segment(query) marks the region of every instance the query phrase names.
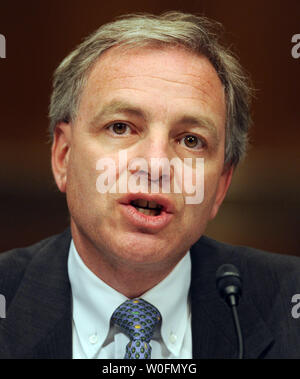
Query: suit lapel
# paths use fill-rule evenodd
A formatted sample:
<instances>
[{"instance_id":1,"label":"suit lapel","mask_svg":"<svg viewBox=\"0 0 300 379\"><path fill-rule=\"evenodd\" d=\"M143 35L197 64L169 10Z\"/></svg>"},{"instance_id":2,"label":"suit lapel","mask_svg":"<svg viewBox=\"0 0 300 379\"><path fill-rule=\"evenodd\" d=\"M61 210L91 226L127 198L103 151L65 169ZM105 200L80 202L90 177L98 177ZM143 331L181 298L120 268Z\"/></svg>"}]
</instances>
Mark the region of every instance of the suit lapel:
<instances>
[{"instance_id":1,"label":"suit lapel","mask_svg":"<svg viewBox=\"0 0 300 379\"><path fill-rule=\"evenodd\" d=\"M68 252L71 238L69 229L59 236L46 241L33 258L26 270L23 279L15 297L10 304L6 317L1 324L0 335L0 346L7 346L3 356L18 358L72 358L72 335L71 292L67 269Z\"/></svg>"},{"instance_id":2,"label":"suit lapel","mask_svg":"<svg viewBox=\"0 0 300 379\"><path fill-rule=\"evenodd\" d=\"M238 254L228 251L222 250L221 244L210 245L207 238L202 238L191 248L192 268L192 280L190 294L191 299L192 315L193 355L194 358L236 358L238 353L237 340L232 317L231 311L227 305L219 296L216 289L215 279L216 271L221 264L227 263L231 263L236 265L240 271L243 278L243 263ZM245 288L239 305L238 310L244 341L244 358L258 358L263 355L272 342L273 338L267 326L261 317L258 311L248 295L249 291Z\"/></svg>"},{"instance_id":3,"label":"suit lapel","mask_svg":"<svg viewBox=\"0 0 300 379\"><path fill-rule=\"evenodd\" d=\"M71 239L70 231L68 230L62 235L46 240L27 267L24 277L18 290L8 309L6 317L0 324L0 344L1 358L72 358L72 315L71 292L67 269L68 252ZM243 263L238 254L233 254L233 251L224 251L223 245L209 242L207 238L201 238L196 244L191 247L192 269L192 280L190 292L192 314L193 358L235 358L237 354L237 344L235 331L230 310L223 300L218 295L215 284L215 274L218 267L224 263L236 264L243 276ZM261 357L273 341L271 333L253 303L246 287L238 309L245 344L245 358L256 358Z\"/></svg>"}]
</instances>

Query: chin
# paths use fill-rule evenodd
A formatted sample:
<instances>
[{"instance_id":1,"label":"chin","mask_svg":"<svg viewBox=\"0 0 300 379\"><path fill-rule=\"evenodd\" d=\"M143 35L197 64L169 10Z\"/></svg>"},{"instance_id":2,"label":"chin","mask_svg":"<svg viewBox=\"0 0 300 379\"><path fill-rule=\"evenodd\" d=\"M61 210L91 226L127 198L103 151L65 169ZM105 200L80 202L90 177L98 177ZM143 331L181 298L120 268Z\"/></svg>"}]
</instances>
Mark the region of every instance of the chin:
<instances>
[{"instance_id":1,"label":"chin","mask_svg":"<svg viewBox=\"0 0 300 379\"><path fill-rule=\"evenodd\" d=\"M115 248L124 259L128 259L128 261L143 262L147 263L154 262L158 262L161 260L163 260L170 250L170 244L167 239L165 240L158 239L155 235L149 235L141 233L134 233L134 235L130 234L120 240L119 248Z\"/></svg>"}]
</instances>

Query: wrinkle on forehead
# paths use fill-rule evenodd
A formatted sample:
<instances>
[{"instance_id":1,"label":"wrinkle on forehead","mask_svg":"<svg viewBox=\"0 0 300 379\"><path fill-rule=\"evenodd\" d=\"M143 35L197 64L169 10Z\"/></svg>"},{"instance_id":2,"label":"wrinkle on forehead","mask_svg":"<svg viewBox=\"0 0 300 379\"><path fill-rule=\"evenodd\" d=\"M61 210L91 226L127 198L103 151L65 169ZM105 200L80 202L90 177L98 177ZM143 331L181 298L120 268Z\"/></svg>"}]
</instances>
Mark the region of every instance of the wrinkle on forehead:
<instances>
[{"instance_id":1,"label":"wrinkle on forehead","mask_svg":"<svg viewBox=\"0 0 300 379\"><path fill-rule=\"evenodd\" d=\"M111 77L118 76L119 78L137 76L139 75L139 70L142 70L142 75L155 77L154 72L162 75L166 80L166 76L178 76L179 68L181 77L193 77L197 80L202 79L194 71L201 73L202 69L209 71L210 78L214 77L222 85L221 81L215 69L206 56L189 51L186 48L178 46L176 47L172 46L161 48L154 47L134 48L122 51L122 46L116 46L107 51L99 57L90 74L92 76L97 71L96 75L102 73ZM154 59L151 63L147 57L156 54L159 61L165 60L166 65L158 67ZM137 70L134 76L131 70L127 71L127 66L131 66L132 62L135 66ZM174 65L170 64L170 56L173 52L173 61ZM189 57L188 64L186 58L188 54ZM124 64L120 64L121 61L124 60ZM147 64L144 63L147 58Z\"/></svg>"},{"instance_id":2,"label":"wrinkle on forehead","mask_svg":"<svg viewBox=\"0 0 300 379\"><path fill-rule=\"evenodd\" d=\"M213 112L217 113L223 118L222 113L226 114L225 93L223 85L215 69L206 57L199 55L180 49L172 49L168 48L161 50L151 48L130 50L119 54L120 50L116 50L112 49L101 56L90 73L87 84L84 91L87 95L85 105L95 104L101 97L119 93L131 96L129 92L133 91L156 96L155 100L161 99L164 95L180 99L191 99L211 108Z\"/></svg>"},{"instance_id":3,"label":"wrinkle on forehead","mask_svg":"<svg viewBox=\"0 0 300 379\"><path fill-rule=\"evenodd\" d=\"M189 82L187 81L180 80L180 78L169 79L162 76L163 77L152 75L133 75L129 76L116 76L107 81L101 83L101 87L104 88L124 89L142 91L149 91L149 87L145 87L145 89L137 87L141 79L145 81L145 80L149 79L149 85L151 80L151 84L150 88L155 91L155 81L161 81L166 83L174 85L176 91L176 87L181 87L183 86L188 88L190 87L196 90L201 92L206 96L211 96L215 90L215 86L208 80L204 80L197 76L198 81L193 80ZM182 97L187 97L186 95Z\"/></svg>"},{"instance_id":4,"label":"wrinkle on forehead","mask_svg":"<svg viewBox=\"0 0 300 379\"><path fill-rule=\"evenodd\" d=\"M118 70L115 72L111 69L105 75L106 80L99 82L99 87L110 87L126 89L143 90L142 88L138 88L139 82L141 80L149 80L150 85L147 91L151 88L155 91L155 86L150 83L151 79L155 85L155 81L159 82L160 81L178 86L190 87L201 92L206 96L212 96L216 97L219 93L223 100L225 97L225 92L224 87L217 75L213 73L215 77L204 77L200 73L199 75L187 73L178 73L172 72L169 78L165 75L169 72L167 70L163 70L160 75L156 71L156 74L147 73L143 72L134 74L127 74L122 70Z\"/></svg>"},{"instance_id":5,"label":"wrinkle on forehead","mask_svg":"<svg viewBox=\"0 0 300 379\"><path fill-rule=\"evenodd\" d=\"M118 75L118 74L111 80L132 79L136 78L138 79L142 77L145 78L155 79L164 81L180 85L190 85L196 88L201 89L200 82L211 87L212 87L212 85L211 81L207 80L204 79L206 78L202 78L198 75L186 74L182 74L182 77L186 77L189 79L197 79L195 80L197 81L193 80L193 83L189 83L185 80L180 80L177 74L176 79L169 79L165 77L166 71L162 72L162 76L156 75L143 74L137 75ZM197 85L199 81L199 85L197 87Z\"/></svg>"}]
</instances>

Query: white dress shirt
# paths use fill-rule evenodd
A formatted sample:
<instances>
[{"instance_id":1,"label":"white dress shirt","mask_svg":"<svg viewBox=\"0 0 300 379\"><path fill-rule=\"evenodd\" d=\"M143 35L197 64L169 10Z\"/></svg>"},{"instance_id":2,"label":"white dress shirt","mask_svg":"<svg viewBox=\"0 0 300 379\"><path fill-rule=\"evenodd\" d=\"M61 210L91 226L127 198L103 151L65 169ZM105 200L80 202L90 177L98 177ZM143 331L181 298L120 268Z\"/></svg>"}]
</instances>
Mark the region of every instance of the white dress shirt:
<instances>
[{"instance_id":1,"label":"white dress shirt","mask_svg":"<svg viewBox=\"0 0 300 379\"><path fill-rule=\"evenodd\" d=\"M110 321L112 315L116 308L128 298L109 286L93 273L84 263L78 253L72 239L70 247L68 261L68 271L72 292L73 318L73 359L87 358L114 359L124 359L126 345L130 340L120 329L117 325L112 325ZM155 359L178 358L192 359L191 314L189 300L189 290L191 278L191 262L189 251L175 267L167 277L140 297L152 304L158 309L162 317L161 327L157 326L153 338L150 342L152 349L151 357Z\"/></svg>"}]
</instances>

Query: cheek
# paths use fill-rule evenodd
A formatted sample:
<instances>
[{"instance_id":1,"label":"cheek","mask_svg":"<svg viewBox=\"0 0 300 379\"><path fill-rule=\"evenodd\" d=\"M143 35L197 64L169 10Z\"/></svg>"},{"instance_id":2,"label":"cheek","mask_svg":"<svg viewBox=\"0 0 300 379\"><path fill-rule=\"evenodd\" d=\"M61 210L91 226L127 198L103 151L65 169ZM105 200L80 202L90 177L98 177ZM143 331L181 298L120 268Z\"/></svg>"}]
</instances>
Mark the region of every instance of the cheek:
<instances>
[{"instance_id":1,"label":"cheek","mask_svg":"<svg viewBox=\"0 0 300 379\"><path fill-rule=\"evenodd\" d=\"M212 168L207 166L206 164L204 174L201 178L201 180L198 184L196 193L193 197L189 197L190 204L185 204L185 222L190 225L191 233L203 233L211 217L210 216L216 200L217 193L218 181L220 174L216 167ZM195 174L194 182L197 182ZM185 202L187 198L185 194Z\"/></svg>"},{"instance_id":2,"label":"cheek","mask_svg":"<svg viewBox=\"0 0 300 379\"><path fill-rule=\"evenodd\" d=\"M96 179L97 175L96 166L96 160L93 159L87 151L73 148L71 152L69 159L67 174L67 191L72 192L73 196L77 195L76 196L77 200L82 199L89 197L92 193L96 192Z\"/></svg>"},{"instance_id":3,"label":"cheek","mask_svg":"<svg viewBox=\"0 0 300 379\"><path fill-rule=\"evenodd\" d=\"M184 216L180 221L180 229L177 230L184 230L184 238L189 241L196 242L199 238L205 231L208 221L209 221L210 209L209 205L204 202L197 205L185 205Z\"/></svg>"},{"instance_id":4,"label":"cheek","mask_svg":"<svg viewBox=\"0 0 300 379\"><path fill-rule=\"evenodd\" d=\"M184 194L185 208L190 209L188 213L193 220L201 218L204 221L205 218L209 218L210 212L215 202L216 198L219 179L220 175L220 171L218 167L207 164L204 165L202 161L197 170L193 170L192 175L186 175L184 185Z\"/></svg>"},{"instance_id":5,"label":"cheek","mask_svg":"<svg viewBox=\"0 0 300 379\"><path fill-rule=\"evenodd\" d=\"M208 159L204 160L204 158L196 158L196 162L193 162L193 168L189 165L184 165L183 176L183 184L182 186L186 204L194 205L200 209L205 208L212 206L215 200L218 186L219 179L221 175L222 169L222 162L210 162Z\"/></svg>"},{"instance_id":6,"label":"cheek","mask_svg":"<svg viewBox=\"0 0 300 379\"><path fill-rule=\"evenodd\" d=\"M219 181L222 175L224 164L224 151L223 148L221 152L220 150L213 160L206 159L205 163L204 174L204 183L206 192L209 195L215 194L216 191L218 186Z\"/></svg>"},{"instance_id":7,"label":"cheek","mask_svg":"<svg viewBox=\"0 0 300 379\"><path fill-rule=\"evenodd\" d=\"M111 198L118 196L118 192L114 191L114 186L118 191L118 181L121 174L126 171L126 167L122 153L117 151L112 154L98 154L102 151L101 146L94 146L86 144L89 148L81 149L73 149L69 159L67 185L67 194L74 207L77 207L76 201L82 207L89 208L89 212L108 210L111 206Z\"/></svg>"}]
</instances>

